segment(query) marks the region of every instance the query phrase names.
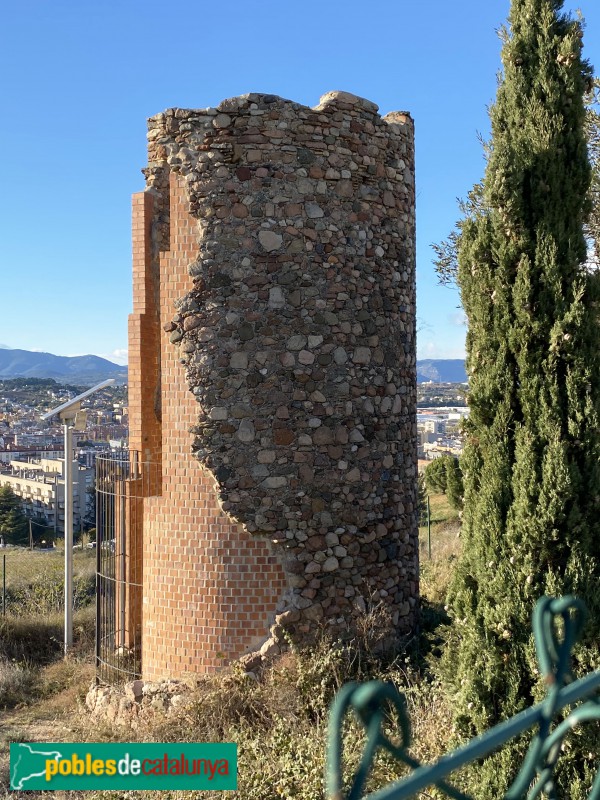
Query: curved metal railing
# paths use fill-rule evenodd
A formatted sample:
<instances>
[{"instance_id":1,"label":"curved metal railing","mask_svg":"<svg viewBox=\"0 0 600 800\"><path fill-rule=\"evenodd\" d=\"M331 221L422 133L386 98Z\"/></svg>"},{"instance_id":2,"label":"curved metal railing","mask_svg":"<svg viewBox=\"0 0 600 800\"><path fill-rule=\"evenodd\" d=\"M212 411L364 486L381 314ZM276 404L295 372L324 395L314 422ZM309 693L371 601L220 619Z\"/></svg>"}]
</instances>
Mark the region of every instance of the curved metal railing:
<instances>
[{"instance_id":1,"label":"curved metal railing","mask_svg":"<svg viewBox=\"0 0 600 800\"><path fill-rule=\"evenodd\" d=\"M142 596L141 505L148 468L140 460L137 451L123 450L97 456L96 467L97 566L96 571L96 680L111 684L128 682L141 676L141 600Z\"/></svg>"},{"instance_id":2,"label":"curved metal railing","mask_svg":"<svg viewBox=\"0 0 600 800\"><path fill-rule=\"evenodd\" d=\"M575 681L571 672L571 654L587 615L584 603L571 596L558 599L544 597L537 603L533 617L533 629L540 672L548 688L545 700L495 727L431 765L422 765L408 754L410 743L410 727L404 696L392 685L377 681L361 684L351 683L344 686L334 700L330 714L326 785L329 800L360 800L377 750L386 751L413 770L410 775L368 795L364 800L406 800L433 784L454 800L472 800L468 796L449 785L445 779L456 770L491 753L502 745L535 725L539 726L519 773L503 800L535 799L544 792L550 800L555 799L554 772L565 736L576 726L589 721L600 720L600 699L596 694L600 686L600 670ZM343 790L343 752L342 729L344 718L351 708L366 729L367 741L347 795ZM383 725L392 708L398 715L402 744L396 745L384 734ZM600 800L600 770L598 771L588 800ZM566 706L578 706L556 723L556 715ZM562 637L558 636L556 623L562 619Z\"/></svg>"}]
</instances>

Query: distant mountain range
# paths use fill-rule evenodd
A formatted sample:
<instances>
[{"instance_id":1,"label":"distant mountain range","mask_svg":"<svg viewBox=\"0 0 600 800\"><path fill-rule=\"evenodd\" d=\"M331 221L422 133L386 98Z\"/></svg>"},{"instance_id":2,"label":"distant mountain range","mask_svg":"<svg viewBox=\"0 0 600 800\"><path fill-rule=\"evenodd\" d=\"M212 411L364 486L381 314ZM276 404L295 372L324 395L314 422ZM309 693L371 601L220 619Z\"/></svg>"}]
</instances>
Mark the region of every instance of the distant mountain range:
<instances>
[{"instance_id":1,"label":"distant mountain range","mask_svg":"<svg viewBox=\"0 0 600 800\"><path fill-rule=\"evenodd\" d=\"M106 359L92 355L70 357L53 355L49 353L35 352L17 349L5 349L0 349L0 378L16 378L21 377L50 378L76 385L89 386L109 378L114 378L117 382L122 383L127 381L127 367L121 366Z\"/></svg>"},{"instance_id":2,"label":"distant mountain range","mask_svg":"<svg viewBox=\"0 0 600 800\"><path fill-rule=\"evenodd\" d=\"M442 383L462 383L467 382L467 378L464 359L442 359L440 360L423 360L417 361L417 382L422 383L430 381Z\"/></svg>"}]
</instances>

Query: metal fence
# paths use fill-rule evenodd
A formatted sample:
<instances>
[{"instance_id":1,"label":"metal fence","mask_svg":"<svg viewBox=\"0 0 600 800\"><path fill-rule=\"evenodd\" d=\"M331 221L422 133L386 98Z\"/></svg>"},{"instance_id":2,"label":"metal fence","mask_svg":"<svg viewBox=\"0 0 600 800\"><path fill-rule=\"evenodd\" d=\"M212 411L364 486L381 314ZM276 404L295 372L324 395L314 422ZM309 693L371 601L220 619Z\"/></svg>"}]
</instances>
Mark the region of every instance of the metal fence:
<instances>
[{"instance_id":1,"label":"metal fence","mask_svg":"<svg viewBox=\"0 0 600 800\"><path fill-rule=\"evenodd\" d=\"M445 781L453 772L484 757L530 728L537 728L519 773L504 796L504 800L533 800L542 796L556 800L554 773L559 758L563 751L565 738L580 724L600 721L600 669L576 680L571 672L572 649L578 639L587 614L583 602L571 596L556 599L545 597L538 601L533 618L533 628L540 674L548 688L544 701L503 722L431 765L423 765L409 755L410 727L404 697L392 684L374 681L363 684L351 683L343 686L332 704L329 723L326 782L328 800L407 800L416 796L429 786L435 786L453 800L473 800ZM367 739L359 765L353 775L347 793L343 773L343 722L351 710L364 727ZM364 797L366 781L378 751L385 751L413 770L408 776ZM384 731L384 723L391 710L398 718L400 744L391 741ZM600 771L597 771L588 800L600 800Z\"/></svg>"},{"instance_id":2,"label":"metal fence","mask_svg":"<svg viewBox=\"0 0 600 800\"><path fill-rule=\"evenodd\" d=\"M123 450L98 456L96 460L96 512L97 528L96 551L96 659L97 681L114 684L133 680L141 676L142 538L143 497L148 496L151 470L141 461L136 451Z\"/></svg>"}]
</instances>

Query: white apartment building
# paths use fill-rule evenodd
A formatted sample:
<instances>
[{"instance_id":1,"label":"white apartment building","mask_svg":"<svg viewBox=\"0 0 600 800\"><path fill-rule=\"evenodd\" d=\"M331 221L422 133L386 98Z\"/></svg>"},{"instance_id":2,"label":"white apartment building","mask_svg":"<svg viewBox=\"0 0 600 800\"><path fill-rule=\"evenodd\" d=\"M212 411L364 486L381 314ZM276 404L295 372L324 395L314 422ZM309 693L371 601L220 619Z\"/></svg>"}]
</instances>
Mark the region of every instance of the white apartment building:
<instances>
[{"instance_id":1,"label":"white apartment building","mask_svg":"<svg viewBox=\"0 0 600 800\"><path fill-rule=\"evenodd\" d=\"M42 515L55 531L64 533L64 509L65 483L63 473L64 466L62 460L54 459L41 459L34 462L14 460L0 471L0 485L8 485L22 499L25 513L29 516ZM77 462L73 462L73 524L75 532L81 529L85 518L89 494L85 491L93 485L94 469L81 467Z\"/></svg>"}]
</instances>

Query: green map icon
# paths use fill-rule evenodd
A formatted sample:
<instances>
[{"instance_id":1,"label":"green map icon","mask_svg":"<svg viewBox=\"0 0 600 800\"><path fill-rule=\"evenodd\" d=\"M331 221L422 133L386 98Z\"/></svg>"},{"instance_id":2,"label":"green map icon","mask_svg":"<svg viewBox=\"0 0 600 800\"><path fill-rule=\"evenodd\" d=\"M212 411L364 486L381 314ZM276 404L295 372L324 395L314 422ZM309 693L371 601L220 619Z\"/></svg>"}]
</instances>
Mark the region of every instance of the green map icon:
<instances>
[{"instance_id":1,"label":"green map icon","mask_svg":"<svg viewBox=\"0 0 600 800\"><path fill-rule=\"evenodd\" d=\"M26 784L33 779L40 779L45 780L46 770L46 763L49 759L57 761L64 756L61 752L49 749L42 744L35 744L19 743L10 745L10 789L15 790L24 790L37 788Z\"/></svg>"}]
</instances>

